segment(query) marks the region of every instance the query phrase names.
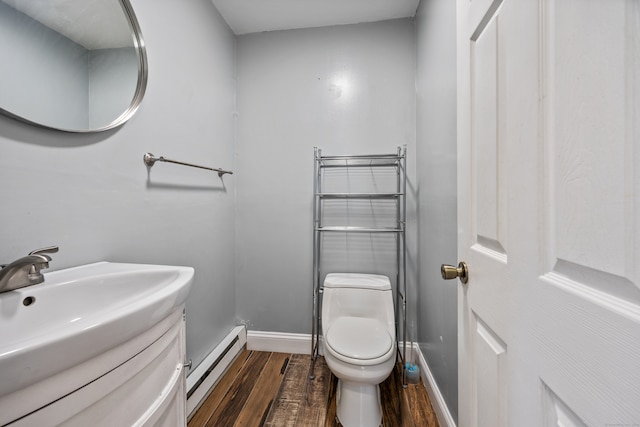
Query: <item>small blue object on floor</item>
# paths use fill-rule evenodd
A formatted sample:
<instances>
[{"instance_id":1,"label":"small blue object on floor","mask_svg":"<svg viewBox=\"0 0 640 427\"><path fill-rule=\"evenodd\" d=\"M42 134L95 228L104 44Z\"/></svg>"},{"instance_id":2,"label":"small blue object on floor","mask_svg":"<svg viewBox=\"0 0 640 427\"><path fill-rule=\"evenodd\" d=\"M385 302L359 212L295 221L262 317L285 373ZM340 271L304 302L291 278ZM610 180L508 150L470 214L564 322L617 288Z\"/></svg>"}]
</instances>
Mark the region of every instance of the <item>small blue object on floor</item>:
<instances>
[{"instance_id":1,"label":"small blue object on floor","mask_svg":"<svg viewBox=\"0 0 640 427\"><path fill-rule=\"evenodd\" d=\"M406 380L408 384L418 384L420 381L420 370L419 366L415 364L410 362L406 362L405 364L406 376Z\"/></svg>"}]
</instances>

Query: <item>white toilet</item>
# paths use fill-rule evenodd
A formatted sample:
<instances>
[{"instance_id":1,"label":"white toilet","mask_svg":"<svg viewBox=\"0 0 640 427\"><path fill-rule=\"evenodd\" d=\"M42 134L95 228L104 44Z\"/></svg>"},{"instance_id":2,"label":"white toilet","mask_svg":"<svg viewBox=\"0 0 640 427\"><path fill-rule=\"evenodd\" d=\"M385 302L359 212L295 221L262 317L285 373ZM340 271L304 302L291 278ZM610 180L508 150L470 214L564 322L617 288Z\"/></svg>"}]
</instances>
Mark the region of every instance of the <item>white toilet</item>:
<instances>
[{"instance_id":1,"label":"white toilet","mask_svg":"<svg viewBox=\"0 0 640 427\"><path fill-rule=\"evenodd\" d=\"M348 273L331 273L325 277L322 307L322 325L324 356L328 367L339 380L337 395L337 415L340 422L344 427L377 427L381 425L382 417L379 386L390 374L396 361L396 345L394 311L391 287L388 277L379 275Z\"/></svg>"}]
</instances>

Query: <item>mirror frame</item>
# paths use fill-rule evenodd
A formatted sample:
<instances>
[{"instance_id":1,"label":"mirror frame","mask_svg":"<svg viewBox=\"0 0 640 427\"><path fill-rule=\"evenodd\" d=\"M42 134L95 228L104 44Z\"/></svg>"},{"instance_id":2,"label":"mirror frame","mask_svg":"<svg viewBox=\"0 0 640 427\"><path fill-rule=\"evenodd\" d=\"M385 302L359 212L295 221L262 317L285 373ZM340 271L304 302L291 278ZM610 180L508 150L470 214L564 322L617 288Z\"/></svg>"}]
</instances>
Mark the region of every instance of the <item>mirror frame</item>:
<instances>
[{"instance_id":1,"label":"mirror frame","mask_svg":"<svg viewBox=\"0 0 640 427\"><path fill-rule=\"evenodd\" d=\"M146 91L148 76L148 66L146 48L141 29L129 0L115 0L120 4L130 25L133 39L133 46L136 51L136 55L138 59L138 77L135 92L129 107L119 116L110 123L101 127L90 129L70 129L60 128L36 122L15 114L0 107L0 112L7 116L25 123L41 128L71 133L96 133L106 131L121 126L133 116L139 107L144 97Z\"/></svg>"}]
</instances>

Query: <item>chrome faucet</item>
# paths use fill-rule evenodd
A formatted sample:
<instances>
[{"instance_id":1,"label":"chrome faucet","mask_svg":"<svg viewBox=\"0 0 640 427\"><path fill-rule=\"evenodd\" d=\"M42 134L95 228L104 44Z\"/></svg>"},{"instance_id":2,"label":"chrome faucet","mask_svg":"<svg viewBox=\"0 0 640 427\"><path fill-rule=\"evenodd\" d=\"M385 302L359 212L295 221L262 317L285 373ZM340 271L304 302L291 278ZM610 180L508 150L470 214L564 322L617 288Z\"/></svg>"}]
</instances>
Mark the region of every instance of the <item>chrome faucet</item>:
<instances>
[{"instance_id":1,"label":"chrome faucet","mask_svg":"<svg viewBox=\"0 0 640 427\"><path fill-rule=\"evenodd\" d=\"M53 260L46 253L56 253L60 249L56 246L52 246L35 250L31 252L26 256L14 261L7 265L2 265L0 271L0 293L24 287L38 284L44 282L44 276L40 271L45 268L49 268L49 261Z\"/></svg>"}]
</instances>

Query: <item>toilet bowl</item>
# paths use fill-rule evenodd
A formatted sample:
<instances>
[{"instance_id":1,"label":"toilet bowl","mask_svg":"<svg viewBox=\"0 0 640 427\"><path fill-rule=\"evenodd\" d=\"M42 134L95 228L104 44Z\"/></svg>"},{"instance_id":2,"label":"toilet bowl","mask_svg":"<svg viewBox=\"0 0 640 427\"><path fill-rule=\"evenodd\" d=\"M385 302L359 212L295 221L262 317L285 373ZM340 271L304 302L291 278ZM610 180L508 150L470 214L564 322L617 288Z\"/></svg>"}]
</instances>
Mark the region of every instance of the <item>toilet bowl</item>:
<instances>
[{"instance_id":1,"label":"toilet bowl","mask_svg":"<svg viewBox=\"0 0 640 427\"><path fill-rule=\"evenodd\" d=\"M340 422L344 427L379 427L382 419L379 386L390 374L396 361L395 319L392 294L390 282L386 276L354 273L331 273L325 277L322 306L322 326L324 357L329 368L339 380L337 394L337 415Z\"/></svg>"}]
</instances>

